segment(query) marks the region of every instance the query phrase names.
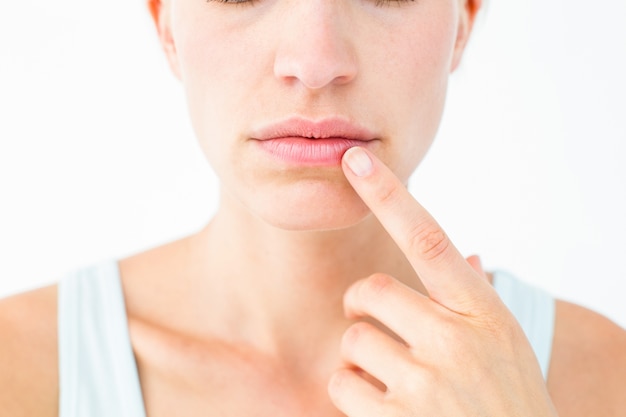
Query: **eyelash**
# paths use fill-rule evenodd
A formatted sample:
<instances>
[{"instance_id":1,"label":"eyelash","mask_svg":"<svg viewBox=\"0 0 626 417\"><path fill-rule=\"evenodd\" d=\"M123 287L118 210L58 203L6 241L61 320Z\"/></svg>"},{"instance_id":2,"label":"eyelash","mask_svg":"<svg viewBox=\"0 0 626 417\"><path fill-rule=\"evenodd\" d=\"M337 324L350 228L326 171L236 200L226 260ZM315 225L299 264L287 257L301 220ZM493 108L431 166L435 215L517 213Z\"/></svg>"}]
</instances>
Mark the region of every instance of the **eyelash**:
<instances>
[{"instance_id":1,"label":"eyelash","mask_svg":"<svg viewBox=\"0 0 626 417\"><path fill-rule=\"evenodd\" d=\"M220 3L238 4L247 3L253 3L257 1L258 0L206 0L207 2L216 1Z\"/></svg>"},{"instance_id":2,"label":"eyelash","mask_svg":"<svg viewBox=\"0 0 626 417\"><path fill-rule=\"evenodd\" d=\"M252 5L259 0L206 0L208 4L208 2L215 1L220 3L231 4L239 5L247 3L247 4ZM402 3L412 2L416 0L375 0L375 6L390 6L395 3L397 5Z\"/></svg>"},{"instance_id":3,"label":"eyelash","mask_svg":"<svg viewBox=\"0 0 626 417\"><path fill-rule=\"evenodd\" d=\"M385 6L398 5L402 3L406 3L416 1L414 0L376 0L375 3L376 6Z\"/></svg>"}]
</instances>

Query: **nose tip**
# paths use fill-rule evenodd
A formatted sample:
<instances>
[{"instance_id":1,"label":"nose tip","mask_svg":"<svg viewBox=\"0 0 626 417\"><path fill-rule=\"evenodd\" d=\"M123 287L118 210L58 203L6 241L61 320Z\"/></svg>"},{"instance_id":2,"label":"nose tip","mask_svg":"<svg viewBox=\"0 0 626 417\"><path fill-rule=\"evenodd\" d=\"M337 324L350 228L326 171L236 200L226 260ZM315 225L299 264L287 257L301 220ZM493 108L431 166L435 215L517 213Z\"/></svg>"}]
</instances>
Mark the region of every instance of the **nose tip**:
<instances>
[{"instance_id":1,"label":"nose tip","mask_svg":"<svg viewBox=\"0 0 626 417\"><path fill-rule=\"evenodd\" d=\"M274 63L274 73L277 78L289 82L297 81L309 89L320 89L330 85L342 85L351 82L357 75L357 59L349 33L350 25L338 10L334 10L330 7L315 8L310 6L304 15L306 19L293 18L292 22L285 22L285 27L296 28L297 30L290 30L290 34L281 36ZM298 16L298 12L290 16Z\"/></svg>"},{"instance_id":2,"label":"nose tip","mask_svg":"<svg viewBox=\"0 0 626 417\"><path fill-rule=\"evenodd\" d=\"M279 59L276 59L274 66L274 72L276 77L282 80L291 81L298 81L307 88L314 90L321 89L329 85L341 85L349 83L356 77L357 71L353 58L349 56L344 56L331 51L308 50L304 49L296 54L282 54ZM317 49L321 48L318 44Z\"/></svg>"}]
</instances>

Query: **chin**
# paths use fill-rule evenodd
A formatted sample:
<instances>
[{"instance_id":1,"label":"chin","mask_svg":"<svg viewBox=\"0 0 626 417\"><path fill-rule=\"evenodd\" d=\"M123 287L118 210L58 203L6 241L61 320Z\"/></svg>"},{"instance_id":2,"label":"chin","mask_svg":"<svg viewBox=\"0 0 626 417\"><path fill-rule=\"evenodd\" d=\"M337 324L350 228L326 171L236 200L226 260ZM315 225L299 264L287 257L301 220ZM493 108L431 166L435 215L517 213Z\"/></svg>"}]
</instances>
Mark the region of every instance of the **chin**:
<instances>
[{"instance_id":1,"label":"chin","mask_svg":"<svg viewBox=\"0 0 626 417\"><path fill-rule=\"evenodd\" d=\"M340 209L336 211L328 210L321 212L308 212L295 215L276 216L272 215L262 217L265 222L273 227L288 231L313 232L335 231L349 228L356 225L365 219L371 212L365 207L361 210L348 212L344 209Z\"/></svg>"},{"instance_id":2,"label":"chin","mask_svg":"<svg viewBox=\"0 0 626 417\"><path fill-rule=\"evenodd\" d=\"M347 182L343 180L343 184L313 183L294 185L270 192L262 196L255 202L247 205L255 215L266 223L274 227L290 231L328 231L348 228L361 222L370 214L370 210Z\"/></svg>"}]
</instances>

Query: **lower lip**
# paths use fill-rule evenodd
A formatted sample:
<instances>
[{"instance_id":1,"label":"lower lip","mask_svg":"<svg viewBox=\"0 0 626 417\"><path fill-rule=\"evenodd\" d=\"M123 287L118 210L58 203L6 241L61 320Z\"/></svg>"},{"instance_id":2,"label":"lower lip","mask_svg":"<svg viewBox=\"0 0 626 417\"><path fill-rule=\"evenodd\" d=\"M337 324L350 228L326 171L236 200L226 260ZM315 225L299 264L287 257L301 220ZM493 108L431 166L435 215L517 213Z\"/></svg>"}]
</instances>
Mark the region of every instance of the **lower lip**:
<instances>
[{"instance_id":1,"label":"lower lip","mask_svg":"<svg viewBox=\"0 0 626 417\"><path fill-rule=\"evenodd\" d=\"M340 164L343 154L351 147L368 145L369 141L356 140L343 138L334 138L310 139L299 137L286 137L266 140L258 140L259 146L266 152L278 159L288 163L297 165L326 166L336 165Z\"/></svg>"}]
</instances>

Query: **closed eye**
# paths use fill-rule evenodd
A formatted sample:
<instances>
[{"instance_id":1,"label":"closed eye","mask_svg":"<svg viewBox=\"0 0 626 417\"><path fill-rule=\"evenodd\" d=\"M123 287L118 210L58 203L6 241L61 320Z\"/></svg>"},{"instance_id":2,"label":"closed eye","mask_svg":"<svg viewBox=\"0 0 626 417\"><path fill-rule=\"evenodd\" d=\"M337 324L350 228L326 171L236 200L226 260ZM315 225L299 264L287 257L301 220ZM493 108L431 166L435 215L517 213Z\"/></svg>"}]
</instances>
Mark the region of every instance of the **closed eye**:
<instances>
[{"instance_id":1,"label":"closed eye","mask_svg":"<svg viewBox=\"0 0 626 417\"><path fill-rule=\"evenodd\" d=\"M416 1L414 0L373 0L377 6L390 6L390 5ZM212 1L220 3L233 4L238 4L247 3L252 4L259 0L205 0L208 2L212 2Z\"/></svg>"}]
</instances>

